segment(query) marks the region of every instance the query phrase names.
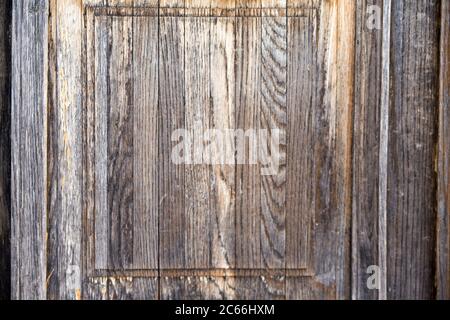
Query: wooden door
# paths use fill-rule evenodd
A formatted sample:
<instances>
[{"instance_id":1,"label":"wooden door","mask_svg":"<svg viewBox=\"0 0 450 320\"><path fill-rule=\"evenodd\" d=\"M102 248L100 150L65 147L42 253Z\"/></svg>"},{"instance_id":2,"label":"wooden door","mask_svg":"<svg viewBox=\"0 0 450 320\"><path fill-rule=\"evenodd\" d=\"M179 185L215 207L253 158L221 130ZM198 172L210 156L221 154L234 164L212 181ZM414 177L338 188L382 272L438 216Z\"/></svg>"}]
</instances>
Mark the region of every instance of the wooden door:
<instances>
[{"instance_id":1,"label":"wooden door","mask_svg":"<svg viewBox=\"0 0 450 320\"><path fill-rule=\"evenodd\" d=\"M17 210L22 200L15 198L16 212L27 212L13 222L13 238L30 231L31 241L20 242L13 253L13 295L17 298L38 297L52 299L163 299L186 298L249 299L347 298L351 296L351 265L350 228L352 221L352 192L357 182L353 175L353 153L354 88L357 5L355 1L285 0L184 1L180 0L49 0L17 7L23 28L32 28L37 39L28 49L44 64L36 64L30 83L28 97L35 97L31 130L35 143L32 155L25 160L42 171L28 173L29 188L33 190L28 208ZM244 134L244 155L252 153L248 130L267 133L268 140L259 140L258 148L268 155L279 154L277 170L267 173L267 163L239 163L235 156L238 137L225 138L220 147L200 154L200 162L176 164L172 153L181 140L175 133L181 129L190 134L196 159L195 146L206 144L201 138L206 131L213 129ZM233 162L206 163L204 157L231 150ZM281 132L276 150L270 142L277 132ZM12 181L19 181L27 172L22 169ZM25 252L35 252L30 260L25 259ZM22 141L30 148L28 136Z\"/></svg>"},{"instance_id":2,"label":"wooden door","mask_svg":"<svg viewBox=\"0 0 450 320\"><path fill-rule=\"evenodd\" d=\"M102 286L108 287L107 295L114 298L141 297L277 298L295 294L301 284L323 289L329 295L343 294L343 277L332 270L343 270L349 190L350 133L352 68L353 22L343 26L336 25L340 15L352 15L354 5L311 1L291 1L288 6L282 1L186 1L161 3L159 8L150 2L88 3L78 6L58 1L49 11L54 12L50 37L54 43L54 57L50 57L54 95L53 108L58 114L67 108L67 114L60 114L50 123L53 161L50 178L57 189L51 193L51 211L61 216L49 228L49 237L65 234L66 240L50 247L49 269L64 267L66 281L50 276L48 285L61 287L73 296L80 281L86 286L86 298L104 293ZM173 164L171 156L174 146L173 131L182 128L192 132L194 141L208 129L280 129L286 133L280 146L284 154L277 174L263 175L263 164ZM83 251L78 261L72 261L66 250ZM75 219L71 209L78 210L83 219ZM73 30L73 23L80 23L80 30ZM78 169L67 174L74 164ZM346 38L337 40L338 32ZM74 204L74 192L79 198Z\"/></svg>"}]
</instances>

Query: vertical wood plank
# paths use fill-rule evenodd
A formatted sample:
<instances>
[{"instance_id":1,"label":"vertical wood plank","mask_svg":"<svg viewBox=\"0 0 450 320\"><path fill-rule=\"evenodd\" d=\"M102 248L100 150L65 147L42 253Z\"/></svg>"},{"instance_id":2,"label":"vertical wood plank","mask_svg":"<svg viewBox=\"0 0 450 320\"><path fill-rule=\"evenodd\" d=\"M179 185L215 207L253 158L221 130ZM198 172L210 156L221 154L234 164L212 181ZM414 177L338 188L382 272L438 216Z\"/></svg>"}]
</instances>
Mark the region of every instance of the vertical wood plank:
<instances>
[{"instance_id":1,"label":"vertical wood plank","mask_svg":"<svg viewBox=\"0 0 450 320\"><path fill-rule=\"evenodd\" d=\"M287 131L286 206L286 268L290 269L311 267L311 256L314 249L312 241L313 237L313 226L315 210L315 196L314 149L315 139L314 110L320 101L315 87L319 84L318 79L317 42L318 16L314 10L307 10L304 17L289 17L287 41L288 45L288 60L287 65L288 69L287 108ZM291 3L289 9L294 8Z\"/></svg>"},{"instance_id":2,"label":"vertical wood plank","mask_svg":"<svg viewBox=\"0 0 450 320\"><path fill-rule=\"evenodd\" d=\"M245 154L245 164L240 164L239 158L236 170L236 267L245 269L252 268L258 269L262 267L260 242L261 236L260 199L261 195L260 191L261 183L260 169L256 161L249 165L251 156L255 154L254 146L255 144L254 137L251 132L244 138ZM236 81L235 85L236 95L235 119L236 123L236 128L245 131L250 129L253 133L259 130L260 125L259 121L261 100L260 91L261 53L261 17L236 17ZM260 0L254 1L239 1L235 2L237 8L260 8L261 4ZM236 141L236 148L240 148L239 141Z\"/></svg>"},{"instance_id":3,"label":"vertical wood plank","mask_svg":"<svg viewBox=\"0 0 450 320\"><path fill-rule=\"evenodd\" d=\"M11 213L12 217L11 236L14 247L11 253L12 287L12 299L46 299L46 236L47 180L46 176L47 168L47 52L48 30L48 1L38 1L25 0L13 2L12 35L12 70L11 143L16 147L12 150Z\"/></svg>"},{"instance_id":4,"label":"vertical wood plank","mask_svg":"<svg viewBox=\"0 0 450 320\"><path fill-rule=\"evenodd\" d=\"M218 140L210 146L212 167L211 192L211 200L216 204L215 212L211 212L210 226L212 235L211 249L212 253L211 266L215 268L233 268L235 264L235 171L233 146L234 148L234 136L227 135L226 131L235 127L235 43L235 17L211 17L210 22L210 55L211 109L210 127L223 133L211 136ZM211 0L211 9L234 9L234 1Z\"/></svg>"},{"instance_id":5,"label":"vertical wood plank","mask_svg":"<svg viewBox=\"0 0 450 320\"><path fill-rule=\"evenodd\" d=\"M439 1L414 1L392 1L391 60L392 69L390 78L389 133L387 200L387 236L388 252L387 257L388 299L431 299L434 295L434 256L436 216L436 200L435 149L437 141L438 81L438 40Z\"/></svg>"},{"instance_id":6,"label":"vertical wood plank","mask_svg":"<svg viewBox=\"0 0 450 320\"><path fill-rule=\"evenodd\" d=\"M387 298L387 219L388 165L389 135L389 125L390 89L391 85L390 80L391 65L390 61L391 53L391 43L392 1L383 1L383 17L382 56L382 74L380 112L380 137L379 160L379 168L380 176L379 180L378 233L378 263L381 273L379 279L379 287L378 298L383 300Z\"/></svg>"},{"instance_id":7,"label":"vertical wood plank","mask_svg":"<svg viewBox=\"0 0 450 320\"><path fill-rule=\"evenodd\" d=\"M450 299L450 1L441 1L441 14L440 69L440 107L439 112L438 177L438 195L437 240L437 264L436 273L437 299Z\"/></svg>"},{"instance_id":8,"label":"vertical wood plank","mask_svg":"<svg viewBox=\"0 0 450 320\"><path fill-rule=\"evenodd\" d=\"M108 33L108 17L96 17L92 13L93 33L94 37L92 46L95 46L92 53L90 50L87 54L95 54L92 66L95 76L92 80L94 85L94 100L90 107L89 112L93 113L94 133L94 169L95 173L93 178L95 182L94 237L95 267L99 269L108 269L109 236L110 235L107 193L107 165L108 161L107 142L107 109L104 105L108 98L107 80L107 71ZM92 45L88 42L88 51ZM88 77L90 77L88 69Z\"/></svg>"},{"instance_id":9,"label":"vertical wood plank","mask_svg":"<svg viewBox=\"0 0 450 320\"><path fill-rule=\"evenodd\" d=\"M204 164L207 154L202 150L204 146L203 139L204 132L209 129L210 113L210 72L209 58L210 26L209 17L185 17L185 92L186 96L185 113L185 127L192 137L192 164L185 167L185 213L187 221L185 234L186 238L186 265L190 268L206 269L210 267L212 255L211 248L211 232L210 225L211 217L215 210L210 191L211 176L210 165ZM201 8L207 12L210 8L210 1L186 1L186 8Z\"/></svg>"},{"instance_id":10,"label":"vertical wood plank","mask_svg":"<svg viewBox=\"0 0 450 320\"><path fill-rule=\"evenodd\" d=\"M286 16L276 17L267 17L263 16L261 22L261 102L259 142L258 146L262 172L260 189L261 195L261 241L262 265L266 268L285 268L286 230L286 214L285 210L286 200L286 139L287 117L287 20ZM269 8L286 8L286 1L261 0L262 9Z\"/></svg>"},{"instance_id":11,"label":"vertical wood plank","mask_svg":"<svg viewBox=\"0 0 450 320\"><path fill-rule=\"evenodd\" d=\"M11 250L10 241L11 230L10 226L11 202L11 192L10 188L11 180L11 152L10 147L11 143L10 136L11 123L10 119L11 115L10 98L10 69L11 71L10 40L11 6L11 1L3 1L0 5L0 300L5 300L10 298L11 292L11 265L10 254Z\"/></svg>"},{"instance_id":12,"label":"vertical wood plank","mask_svg":"<svg viewBox=\"0 0 450 320\"><path fill-rule=\"evenodd\" d=\"M51 63L50 82L53 91L49 97L49 156L49 167L48 172L50 181L48 222L47 299L75 299L81 296L81 227L82 205L82 138L82 98L81 65L82 21L81 0L66 0L64 1L51 1L51 10L52 21L50 40L51 46L50 59Z\"/></svg>"},{"instance_id":13,"label":"vertical wood plank","mask_svg":"<svg viewBox=\"0 0 450 320\"><path fill-rule=\"evenodd\" d=\"M107 70L107 100L102 107L107 107L107 191L109 220L110 236L109 240L110 244L108 255L109 259L108 263L110 268L117 269L127 268L132 265L133 255L133 237L134 187L133 178L134 164L133 166L134 134L133 90L133 79L132 70L133 66L132 55L132 18L124 17L111 17L108 22L109 32Z\"/></svg>"},{"instance_id":14,"label":"vertical wood plank","mask_svg":"<svg viewBox=\"0 0 450 320\"><path fill-rule=\"evenodd\" d=\"M379 214L378 207L379 185L379 177L380 119L381 87L382 63L382 39L383 33L382 26L377 27L372 24L382 17L375 14L382 13L383 1L379 0L358 0L356 6L356 34L355 63L355 104L353 142L353 172L352 229L352 299L378 299L378 291L367 288L367 268L372 265L379 265L378 248L379 239L378 232L378 222Z\"/></svg>"},{"instance_id":15,"label":"vertical wood plank","mask_svg":"<svg viewBox=\"0 0 450 320\"><path fill-rule=\"evenodd\" d=\"M133 17L133 84L134 142L133 187L134 197L133 246L133 269L158 269L159 218L158 213L159 206L158 181L158 57L158 19L146 17Z\"/></svg>"},{"instance_id":16,"label":"vertical wood plank","mask_svg":"<svg viewBox=\"0 0 450 320\"><path fill-rule=\"evenodd\" d=\"M184 181L185 171L184 164L174 164L171 157L173 143L178 141L172 141L172 131L185 128L185 81L184 76L185 62L184 49L185 41L184 20L176 17L160 17L159 28L159 80L160 84L158 117L159 121L159 208L160 216L159 220L160 236L159 244L160 250L160 268L185 268L186 243L185 234L186 230L185 203L185 186ZM184 0L176 3L169 3L161 1L161 8L171 5L184 7Z\"/></svg>"},{"instance_id":17,"label":"vertical wood plank","mask_svg":"<svg viewBox=\"0 0 450 320\"><path fill-rule=\"evenodd\" d=\"M314 244L313 267L310 271L314 274L310 279L289 277L286 284L287 299L298 299L306 294L304 290L314 287L315 299L324 298L344 299L350 296L349 266L350 262L349 230L351 211L351 148L353 100L354 42L355 27L354 23L355 5L354 1L321 1L320 6L320 20L318 39L318 76L315 88L318 99L313 118L315 137L314 153L315 199Z\"/></svg>"}]
</instances>

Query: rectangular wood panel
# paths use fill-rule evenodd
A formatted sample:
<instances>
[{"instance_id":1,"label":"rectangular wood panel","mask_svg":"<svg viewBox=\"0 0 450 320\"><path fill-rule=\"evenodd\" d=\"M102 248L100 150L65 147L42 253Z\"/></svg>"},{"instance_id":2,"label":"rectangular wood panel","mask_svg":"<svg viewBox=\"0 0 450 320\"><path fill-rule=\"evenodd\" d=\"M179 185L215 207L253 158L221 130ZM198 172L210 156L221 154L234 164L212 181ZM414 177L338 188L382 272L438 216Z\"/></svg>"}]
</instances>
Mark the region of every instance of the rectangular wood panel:
<instances>
[{"instance_id":1,"label":"rectangular wood panel","mask_svg":"<svg viewBox=\"0 0 450 320\"><path fill-rule=\"evenodd\" d=\"M95 35L95 60L92 64L95 69L95 103L93 107L95 115L95 168L96 186L95 237L96 267L100 269L152 269L158 267L158 193L157 184L158 138L157 134L158 86L158 44L157 40L158 28L157 21L139 17L117 17L101 16L94 19ZM137 38L134 34L147 36Z\"/></svg>"}]
</instances>

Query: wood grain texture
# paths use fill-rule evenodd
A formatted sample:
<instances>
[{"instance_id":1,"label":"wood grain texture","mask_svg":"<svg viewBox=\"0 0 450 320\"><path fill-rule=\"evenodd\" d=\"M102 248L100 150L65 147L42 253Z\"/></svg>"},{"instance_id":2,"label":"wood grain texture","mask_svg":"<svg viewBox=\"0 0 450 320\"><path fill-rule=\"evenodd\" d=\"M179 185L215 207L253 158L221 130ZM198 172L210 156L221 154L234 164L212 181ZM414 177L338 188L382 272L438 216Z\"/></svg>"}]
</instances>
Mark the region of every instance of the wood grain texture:
<instances>
[{"instance_id":1,"label":"wood grain texture","mask_svg":"<svg viewBox=\"0 0 450 320\"><path fill-rule=\"evenodd\" d=\"M315 211L315 189L314 156L315 133L314 114L315 106L320 102L315 87L318 83L319 71L319 65L317 59L317 43L318 17L316 12L309 10L304 17L289 18L287 41L288 45L287 80L288 84L287 93L287 159L286 178L287 182L286 191L286 268L290 269L310 267L313 250L313 227Z\"/></svg>"},{"instance_id":2,"label":"wood grain texture","mask_svg":"<svg viewBox=\"0 0 450 320\"><path fill-rule=\"evenodd\" d=\"M11 206L12 223L11 228L11 238L14 245L11 253L12 287L12 299L46 299L46 248L45 241L46 237L47 177L47 72L48 6L48 1L35 2L26 0L13 3L12 34L12 63L11 142L15 147L12 151Z\"/></svg>"},{"instance_id":3,"label":"wood grain texture","mask_svg":"<svg viewBox=\"0 0 450 320\"><path fill-rule=\"evenodd\" d=\"M159 66L158 61L159 52L158 43L158 20L141 17L133 17L133 56L132 60L133 66L133 106L134 122L133 179L134 183L133 190L134 195L133 230L133 269L157 269L159 265L159 243L159 220L158 155L158 144L159 140L158 131L158 90L159 86L158 73Z\"/></svg>"},{"instance_id":4,"label":"wood grain texture","mask_svg":"<svg viewBox=\"0 0 450 320\"><path fill-rule=\"evenodd\" d=\"M184 22L174 17L161 17L159 24L159 80L160 84L158 117L159 118L159 218L160 238L159 242L160 252L160 268L182 268L186 266L185 258L187 245L185 235L186 226L185 205L185 165L176 165L171 161L172 139L172 132L177 129L184 128L185 118L185 81L184 77L185 59L184 53L185 39Z\"/></svg>"},{"instance_id":5,"label":"wood grain texture","mask_svg":"<svg viewBox=\"0 0 450 320\"><path fill-rule=\"evenodd\" d=\"M387 272L388 290L387 299L431 299L434 295L434 255L436 219L436 194L435 149L437 140L438 84L438 35L439 1L392 1L391 53L390 93L389 112L389 126L387 200L387 243L388 247Z\"/></svg>"},{"instance_id":6,"label":"wood grain texture","mask_svg":"<svg viewBox=\"0 0 450 320\"><path fill-rule=\"evenodd\" d=\"M176 0L53 0L39 2L27 0L13 3L13 35L11 132L12 152L11 206L12 214L12 297L63 299L320 299L449 298L449 254L448 111L449 6L446 1L316 0L194 1ZM268 163L253 163L173 164L172 147L181 141L171 133L185 127L192 133L194 147L207 146L202 139L206 129L269 130L268 139L283 129L279 151L266 141L257 152L271 156L281 150L278 171L263 175ZM0 215L9 202L3 195L8 192L5 135L0 131ZM194 162L208 161L222 152L233 154L238 139L232 138L194 154ZM381 265L381 291L367 290L368 265ZM383 7L382 29L367 29L368 8L373 5ZM8 221L0 218L0 245L6 247L1 238ZM3 108L0 114L1 131L8 126ZM254 151L245 137L246 159ZM0 83L2 93L7 86L4 76ZM5 59L0 53L0 69Z\"/></svg>"},{"instance_id":7,"label":"wood grain texture","mask_svg":"<svg viewBox=\"0 0 450 320\"><path fill-rule=\"evenodd\" d=\"M11 271L10 254L11 250L10 239L11 229L10 225L11 203L11 191L10 187L11 183L11 148L10 131L11 127L10 120L11 115L10 96L10 86L11 56L10 52L11 48L10 39L11 9L11 1L5 1L0 4L0 300L5 300L10 298L11 292Z\"/></svg>"},{"instance_id":8,"label":"wood grain texture","mask_svg":"<svg viewBox=\"0 0 450 320\"><path fill-rule=\"evenodd\" d=\"M286 137L287 115L287 17L262 17L261 24L261 85L260 138L265 137L258 142L261 170L261 233L262 265L266 268L285 268L286 230ZM262 8L275 6L269 1L262 0ZM284 1L277 1L276 6L285 7Z\"/></svg>"},{"instance_id":9,"label":"wood grain texture","mask_svg":"<svg viewBox=\"0 0 450 320\"><path fill-rule=\"evenodd\" d=\"M224 136L225 141L217 141L211 145L210 150L212 158L211 201L217 204L210 220L211 236L211 248L212 252L211 263L212 267L225 269L234 268L235 264L235 186L234 141L233 137ZM235 128L235 25L235 17L212 17L210 21L210 87L211 105L210 128L223 131ZM234 9L234 1L211 1L211 8L219 7L229 9Z\"/></svg>"},{"instance_id":10,"label":"wood grain texture","mask_svg":"<svg viewBox=\"0 0 450 320\"><path fill-rule=\"evenodd\" d=\"M357 0L356 15L355 83L355 92L353 154L353 183L352 216L352 299L378 299L378 291L367 289L367 268L372 265L378 265L378 247L379 243L378 228L379 208L378 204L379 190L380 116L382 61L382 40L383 32L382 28L369 29L368 21L373 22L377 9L381 11L383 7L383 1L377 0Z\"/></svg>"},{"instance_id":11,"label":"wood grain texture","mask_svg":"<svg viewBox=\"0 0 450 320\"><path fill-rule=\"evenodd\" d=\"M133 78L132 71L133 65L132 56L133 48L132 35L132 17L112 17L107 19L108 39L106 56L107 100L98 105L99 108L106 108L107 142L101 141L96 143L106 143L107 147L107 208L109 216L109 229L110 233L108 255L108 267L115 269L127 269L133 264L133 215L135 203L134 198L135 194L134 185L134 160L134 124L135 110L133 110Z\"/></svg>"},{"instance_id":12,"label":"wood grain texture","mask_svg":"<svg viewBox=\"0 0 450 320\"><path fill-rule=\"evenodd\" d=\"M160 284L161 282L161 291L160 300L181 300L185 299L194 300L221 300L226 299L225 288L225 277L186 277L182 276L180 277L175 277L171 278L165 277L161 277Z\"/></svg>"},{"instance_id":13,"label":"wood grain texture","mask_svg":"<svg viewBox=\"0 0 450 320\"><path fill-rule=\"evenodd\" d=\"M436 247L437 251L436 268L437 299L450 299L450 1L441 1L441 26L440 30L441 34L440 45L440 93L438 159L438 175L437 218L437 232Z\"/></svg>"},{"instance_id":14,"label":"wood grain texture","mask_svg":"<svg viewBox=\"0 0 450 320\"><path fill-rule=\"evenodd\" d=\"M310 279L288 277L286 283L286 299L301 299L312 286L313 299L344 299L350 297L350 283L348 270L350 263L349 231L351 211L351 162L353 95L354 51L355 27L354 15L356 4L352 1L323 1L320 7L320 23L318 27L318 67L315 88L318 99L313 118L315 136L314 153L314 174L315 202L313 242L314 246L312 275Z\"/></svg>"},{"instance_id":15,"label":"wood grain texture","mask_svg":"<svg viewBox=\"0 0 450 320\"><path fill-rule=\"evenodd\" d=\"M250 129L259 130L260 126L260 115L261 95L260 91L261 59L261 17L236 17L236 77L235 88L236 100L235 113L236 128L245 131ZM260 168L255 160L251 165L237 165L236 172L236 268L254 268L258 269L262 267L261 254L261 220L260 216L261 182ZM253 138L250 134L245 140L245 159L250 162L250 155L256 152L249 147L254 144ZM251 5L250 1L244 4ZM238 147L238 141L235 146Z\"/></svg>"},{"instance_id":16,"label":"wood grain texture","mask_svg":"<svg viewBox=\"0 0 450 320\"><path fill-rule=\"evenodd\" d=\"M47 283L47 299L75 299L80 296L81 288L81 240L82 192L82 138L82 117L81 44L82 35L81 31L82 17L80 9L82 1L72 0L50 2L51 25L49 37L50 48L49 55L49 79L50 87L54 90L49 92L49 144L48 167L49 183L48 232Z\"/></svg>"},{"instance_id":17,"label":"wood grain texture","mask_svg":"<svg viewBox=\"0 0 450 320\"><path fill-rule=\"evenodd\" d=\"M185 102L185 127L192 137L192 158L193 164L185 166L185 206L186 226L185 234L186 240L185 254L186 264L189 268L197 268L202 269L210 267L212 254L210 221L214 210L214 203L211 198L211 170L209 165L203 163L206 155L203 151L203 133L210 128L210 76L209 53L210 29L209 18L202 17L198 18L186 17L185 22ZM195 1L190 4L186 3L186 6L195 6Z\"/></svg>"}]
</instances>

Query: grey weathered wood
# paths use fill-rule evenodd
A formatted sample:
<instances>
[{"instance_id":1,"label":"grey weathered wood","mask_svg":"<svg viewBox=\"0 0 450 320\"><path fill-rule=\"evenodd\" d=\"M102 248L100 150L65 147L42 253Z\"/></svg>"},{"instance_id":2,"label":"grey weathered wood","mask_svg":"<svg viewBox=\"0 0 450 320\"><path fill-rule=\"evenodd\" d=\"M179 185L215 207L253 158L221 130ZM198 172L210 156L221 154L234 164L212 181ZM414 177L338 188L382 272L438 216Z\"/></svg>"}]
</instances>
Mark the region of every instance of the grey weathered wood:
<instances>
[{"instance_id":1,"label":"grey weathered wood","mask_svg":"<svg viewBox=\"0 0 450 320\"><path fill-rule=\"evenodd\" d=\"M188 277L183 276L179 277L175 277L171 278L167 277L161 277L160 281L161 283L161 289L160 300L178 300L182 299L197 300L202 300L206 299L215 300L221 300L226 299L224 288L224 277Z\"/></svg>"},{"instance_id":2,"label":"grey weathered wood","mask_svg":"<svg viewBox=\"0 0 450 320\"><path fill-rule=\"evenodd\" d=\"M162 1L148 0L52 0L14 3L13 65L12 118L12 176L13 298L167 299L180 298L244 299L429 298L448 298L449 278L447 93L448 4L441 1L321 1L317 0L197 1L171 0ZM276 175L262 176L263 164L174 165L171 158L174 129L199 129L196 139L207 129L287 129L281 148L286 154ZM383 30L366 30L367 7L372 4L384 6ZM381 265L382 290L378 293L366 289L366 267L373 264ZM437 128L439 4L442 4L439 140ZM0 164L0 188L7 184L3 171L8 166ZM232 139L220 148L232 149ZM435 158L436 141L440 150ZM206 156L217 154L213 148Z\"/></svg>"},{"instance_id":3,"label":"grey weathered wood","mask_svg":"<svg viewBox=\"0 0 450 320\"><path fill-rule=\"evenodd\" d=\"M91 73L96 76L92 78L94 90L91 94L94 100L88 108L93 115L94 130L93 134L94 154L93 160L94 178L95 183L94 190L95 207L93 212L94 218L94 239L95 243L94 252L95 267L101 269L108 269L109 240L110 236L107 193L107 165L108 161L107 144L107 110L106 106L101 104L108 101L107 82L107 60L108 28L107 30L108 17L96 17L92 14L92 21L88 21L86 28L91 27L93 39L88 40L88 54L95 54L94 57L88 55L87 60L91 63L92 67L87 71L89 78ZM92 26L88 25L92 22Z\"/></svg>"},{"instance_id":4,"label":"grey weathered wood","mask_svg":"<svg viewBox=\"0 0 450 320\"><path fill-rule=\"evenodd\" d=\"M211 188L211 200L216 204L215 212L211 212L210 226L212 234L211 247L212 254L211 261L212 267L227 269L235 267L235 166L226 161L233 157L234 140L232 136L227 139L223 145L219 143L212 145L211 152L213 156L222 155L222 159L214 158L214 164L211 168L212 173ZM225 130L235 128L235 17L215 17L210 19L210 83L211 111L210 126L214 129ZM234 9L234 1L227 2L214 0L211 4L211 8L219 7L229 9Z\"/></svg>"},{"instance_id":5,"label":"grey weathered wood","mask_svg":"<svg viewBox=\"0 0 450 320\"><path fill-rule=\"evenodd\" d=\"M184 21L173 17L161 17L159 24L159 79L160 83L158 116L159 120L159 210L159 218L160 238L159 243L160 251L159 256L160 268L185 268L186 244L185 233L187 220L184 214L185 200L185 186L184 182L185 170L184 165L176 165L171 161L172 145L172 132L177 129L184 128L185 117L184 106L185 101L184 78L185 59L184 54Z\"/></svg>"},{"instance_id":6,"label":"grey weathered wood","mask_svg":"<svg viewBox=\"0 0 450 320\"><path fill-rule=\"evenodd\" d=\"M388 173L389 132L390 98L390 90L391 86L390 77L391 67L390 63L391 49L391 36L392 14L392 1L383 1L383 17L382 58L382 74L380 110L380 135L379 166L380 173L379 188L378 243L378 264L381 274L379 274L379 299L386 299L387 297L387 241L387 219L388 211L387 213Z\"/></svg>"},{"instance_id":7,"label":"grey weathered wood","mask_svg":"<svg viewBox=\"0 0 450 320\"><path fill-rule=\"evenodd\" d=\"M48 237L47 244L47 299L79 299L81 295L81 248L82 186L82 134L82 98L81 63L82 15L80 9L81 1L73 0L65 2L54 1L50 2L49 65L49 95L48 112L50 121L48 125L49 131L48 165L49 195L47 226Z\"/></svg>"},{"instance_id":8,"label":"grey weathered wood","mask_svg":"<svg viewBox=\"0 0 450 320\"><path fill-rule=\"evenodd\" d=\"M133 63L132 58L133 48L132 17L107 17L108 39L107 47L106 76L107 100L98 105L98 108L106 108L107 141L97 141L107 145L107 209L109 217L109 227L110 235L109 239L108 266L114 269L128 269L133 264L133 215L135 203L134 199L135 193L133 179L134 168L133 163L134 151L134 121L135 113L133 109Z\"/></svg>"},{"instance_id":9,"label":"grey weathered wood","mask_svg":"<svg viewBox=\"0 0 450 320\"><path fill-rule=\"evenodd\" d=\"M10 147L11 143L10 138L10 118L11 114L10 103L10 71L11 67L10 46L11 1L3 1L0 5L0 300L9 299L11 291L11 273L10 252L11 248L10 243L10 210L11 206L10 197L10 186L11 182L10 175L11 152Z\"/></svg>"},{"instance_id":10,"label":"grey weathered wood","mask_svg":"<svg viewBox=\"0 0 450 320\"><path fill-rule=\"evenodd\" d=\"M315 210L314 206L315 202L314 146L315 142L314 111L319 100L315 88L318 76L317 45L317 13L312 10L308 10L303 17L293 17L289 19L287 40L288 44L287 105L287 162L286 177L287 181L286 200L286 268L292 269L299 268L306 268L311 266L311 257L313 250L312 235Z\"/></svg>"},{"instance_id":11,"label":"grey weathered wood","mask_svg":"<svg viewBox=\"0 0 450 320\"><path fill-rule=\"evenodd\" d=\"M158 149L158 90L159 86L158 73L158 57L159 53L158 44L158 20L145 17L133 17L133 24L133 98L134 128L133 137L134 141L133 188L134 195L133 230L133 259L132 268L137 269L158 269L159 263L159 249L159 218Z\"/></svg>"},{"instance_id":12,"label":"grey weathered wood","mask_svg":"<svg viewBox=\"0 0 450 320\"><path fill-rule=\"evenodd\" d=\"M439 1L392 1L391 54L390 92L389 111L389 130L387 184L387 238L388 252L387 267L388 299L429 299L433 297L434 287L434 258L436 215L436 194L435 149L437 138L438 86L438 33Z\"/></svg>"},{"instance_id":13,"label":"grey weathered wood","mask_svg":"<svg viewBox=\"0 0 450 320\"><path fill-rule=\"evenodd\" d=\"M261 195L261 252L262 266L266 268L284 268L286 264L286 178L286 137L287 115L287 22L286 17L261 17L261 70L260 89L261 93L260 118L260 130L267 130L267 134L258 133L267 140L258 144L261 169L267 172L262 172L260 189ZM266 8L286 7L286 1L270 1L262 0L261 7ZM273 129L282 131L273 133Z\"/></svg>"},{"instance_id":14,"label":"grey weathered wood","mask_svg":"<svg viewBox=\"0 0 450 320\"><path fill-rule=\"evenodd\" d=\"M441 2L441 26L440 30L441 34L440 49L440 98L439 121L438 168L437 225L437 235L436 244L437 254L436 277L437 299L450 299L450 196L450 2L445 0Z\"/></svg>"},{"instance_id":15,"label":"grey weathered wood","mask_svg":"<svg viewBox=\"0 0 450 320\"><path fill-rule=\"evenodd\" d=\"M47 67L48 63L47 54L48 24L48 1L38 1L25 0L13 2L12 29L12 79L11 84L12 90L11 113L11 143L14 147L11 154L12 171L11 182L11 213L12 217L11 236L13 247L11 251L12 299L46 299L46 243L47 174Z\"/></svg>"},{"instance_id":16,"label":"grey weathered wood","mask_svg":"<svg viewBox=\"0 0 450 320\"><path fill-rule=\"evenodd\" d=\"M125 277L110 277L106 279L107 293L107 299L112 300L154 300L158 298L158 279L153 278Z\"/></svg>"},{"instance_id":17,"label":"grey weathered wood","mask_svg":"<svg viewBox=\"0 0 450 320\"><path fill-rule=\"evenodd\" d=\"M297 299L306 297L308 292L312 293L311 298L336 299L348 298L350 294L349 266L350 262L349 230L351 211L351 149L353 97L354 47L355 17L354 12L356 6L353 1L319 2L309 3L315 5L320 4L318 33L318 61L317 78L314 83L315 94L318 100L313 115L313 120L315 142L313 152L314 160L314 178L312 182L315 190L313 249L311 277L288 277L286 283L286 299ZM289 4L293 8L299 3L294 2Z\"/></svg>"},{"instance_id":18,"label":"grey weathered wood","mask_svg":"<svg viewBox=\"0 0 450 320\"><path fill-rule=\"evenodd\" d=\"M192 164L185 166L185 205L186 227L185 232L186 242L185 253L186 265L190 268L204 269L211 267L211 238L210 219L214 211L210 188L211 176L211 170L209 165L203 163L204 153L195 147L203 146L203 133L210 128L210 77L209 52L210 30L209 17L185 17L185 67L185 127L190 133L193 139ZM204 3L197 1L187 1L186 8L205 7L205 11L209 9L209 2Z\"/></svg>"},{"instance_id":19,"label":"grey weathered wood","mask_svg":"<svg viewBox=\"0 0 450 320\"><path fill-rule=\"evenodd\" d=\"M374 265L379 265L379 234L378 230L379 222L379 191L380 171L379 167L380 155L380 118L387 113L380 114L382 75L382 43L383 31L382 26L378 28L371 24L377 22L371 19L382 18L375 15L377 10L382 14L383 1L377 0L362 0L357 2L356 12L357 16L355 67L355 95L353 153L352 247L352 299L378 299L378 290L371 290L367 287L368 267Z\"/></svg>"},{"instance_id":20,"label":"grey weathered wood","mask_svg":"<svg viewBox=\"0 0 450 320\"><path fill-rule=\"evenodd\" d=\"M259 130L260 125L261 85L261 17L236 17L236 80L235 84L236 96L235 116L236 128L245 131L249 129ZM261 181L260 169L258 164L250 165L236 165L236 268L254 268L258 269L262 268L261 253L261 221L260 217ZM253 5L259 7L261 1L250 2L237 0L236 7L244 7ZM248 137L246 145L245 156L248 162L251 151L249 147L251 137Z\"/></svg>"}]
</instances>

